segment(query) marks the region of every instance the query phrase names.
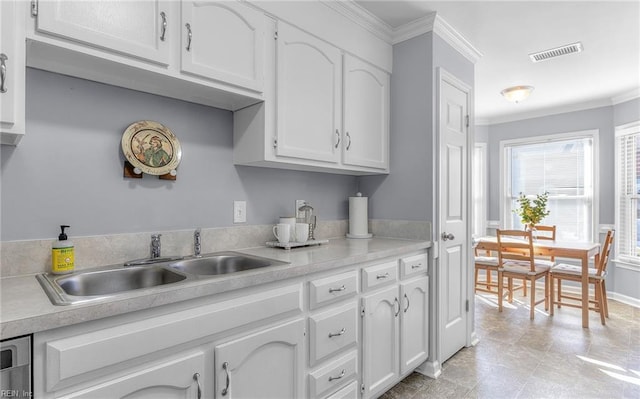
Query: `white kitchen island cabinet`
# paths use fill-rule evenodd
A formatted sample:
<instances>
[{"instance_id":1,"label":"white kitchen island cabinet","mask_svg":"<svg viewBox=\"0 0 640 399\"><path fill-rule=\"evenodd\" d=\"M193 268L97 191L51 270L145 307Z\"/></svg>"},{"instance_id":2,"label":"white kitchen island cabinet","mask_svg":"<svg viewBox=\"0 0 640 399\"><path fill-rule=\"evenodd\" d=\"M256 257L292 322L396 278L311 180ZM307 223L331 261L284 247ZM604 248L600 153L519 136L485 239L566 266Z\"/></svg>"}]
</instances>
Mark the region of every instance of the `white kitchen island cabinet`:
<instances>
[{"instance_id":1,"label":"white kitchen island cabinet","mask_svg":"<svg viewBox=\"0 0 640 399\"><path fill-rule=\"evenodd\" d=\"M181 4L182 10L181 33L181 68L183 72L261 92L263 88L263 58L265 34L265 14L239 2L229 1L191 1L183 0Z\"/></svg>"},{"instance_id":2,"label":"white kitchen island cabinet","mask_svg":"<svg viewBox=\"0 0 640 399\"><path fill-rule=\"evenodd\" d=\"M304 341L305 331L303 318L296 320L240 337L216 346L215 350L216 398L243 399L263 398L268 399L294 399L303 397L304 375Z\"/></svg>"},{"instance_id":3,"label":"white kitchen island cabinet","mask_svg":"<svg viewBox=\"0 0 640 399\"><path fill-rule=\"evenodd\" d=\"M24 26L20 22L20 11L16 0L0 1L0 143L14 145L18 143L25 133L25 55Z\"/></svg>"}]
</instances>

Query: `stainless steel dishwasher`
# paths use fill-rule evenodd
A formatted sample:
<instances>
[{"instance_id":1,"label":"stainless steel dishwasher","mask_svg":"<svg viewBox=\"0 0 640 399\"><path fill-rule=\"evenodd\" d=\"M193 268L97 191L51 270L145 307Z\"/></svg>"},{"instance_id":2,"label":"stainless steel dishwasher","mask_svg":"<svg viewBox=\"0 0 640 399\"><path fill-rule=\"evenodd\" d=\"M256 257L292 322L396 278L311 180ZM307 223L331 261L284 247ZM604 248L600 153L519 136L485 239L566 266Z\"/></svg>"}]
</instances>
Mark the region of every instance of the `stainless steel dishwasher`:
<instances>
[{"instance_id":1,"label":"stainless steel dishwasher","mask_svg":"<svg viewBox=\"0 0 640 399\"><path fill-rule=\"evenodd\" d=\"M0 397L27 398L32 398L31 377L31 336L25 336L23 337L5 340L0 342Z\"/></svg>"}]
</instances>

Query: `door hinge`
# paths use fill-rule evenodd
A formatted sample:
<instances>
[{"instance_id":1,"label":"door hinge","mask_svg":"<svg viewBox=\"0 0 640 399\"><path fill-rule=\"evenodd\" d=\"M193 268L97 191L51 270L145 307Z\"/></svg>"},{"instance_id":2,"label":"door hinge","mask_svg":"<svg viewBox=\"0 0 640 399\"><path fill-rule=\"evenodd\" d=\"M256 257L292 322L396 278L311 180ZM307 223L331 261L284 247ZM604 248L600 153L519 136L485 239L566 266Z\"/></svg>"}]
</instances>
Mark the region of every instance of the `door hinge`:
<instances>
[{"instance_id":1,"label":"door hinge","mask_svg":"<svg viewBox=\"0 0 640 399\"><path fill-rule=\"evenodd\" d=\"M364 317L365 315L365 308L364 304L361 308L361 317Z\"/></svg>"},{"instance_id":2,"label":"door hinge","mask_svg":"<svg viewBox=\"0 0 640 399\"><path fill-rule=\"evenodd\" d=\"M273 148L276 149L278 144L277 138L274 138L273 143Z\"/></svg>"},{"instance_id":3,"label":"door hinge","mask_svg":"<svg viewBox=\"0 0 640 399\"><path fill-rule=\"evenodd\" d=\"M470 119L469 115L466 115L466 127L468 128L470 124Z\"/></svg>"},{"instance_id":4,"label":"door hinge","mask_svg":"<svg viewBox=\"0 0 640 399\"><path fill-rule=\"evenodd\" d=\"M364 383L362 383L360 389L361 393L365 393L365 387Z\"/></svg>"},{"instance_id":5,"label":"door hinge","mask_svg":"<svg viewBox=\"0 0 640 399\"><path fill-rule=\"evenodd\" d=\"M466 312L469 312L470 304L468 299L467 299L465 304Z\"/></svg>"},{"instance_id":6,"label":"door hinge","mask_svg":"<svg viewBox=\"0 0 640 399\"><path fill-rule=\"evenodd\" d=\"M274 40L278 40L278 31L275 31L274 34Z\"/></svg>"},{"instance_id":7,"label":"door hinge","mask_svg":"<svg viewBox=\"0 0 640 399\"><path fill-rule=\"evenodd\" d=\"M35 17L36 16L38 15L38 4L37 0L31 0L31 15Z\"/></svg>"}]
</instances>

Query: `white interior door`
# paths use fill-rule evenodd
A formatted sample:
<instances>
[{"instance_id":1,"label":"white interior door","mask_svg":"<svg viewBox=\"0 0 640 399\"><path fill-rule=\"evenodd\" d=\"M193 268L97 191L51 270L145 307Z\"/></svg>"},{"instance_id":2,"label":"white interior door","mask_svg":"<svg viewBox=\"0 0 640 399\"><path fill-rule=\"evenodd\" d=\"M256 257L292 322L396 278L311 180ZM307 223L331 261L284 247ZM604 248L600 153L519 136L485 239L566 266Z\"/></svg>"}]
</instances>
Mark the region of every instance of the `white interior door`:
<instances>
[{"instance_id":1,"label":"white interior door","mask_svg":"<svg viewBox=\"0 0 640 399\"><path fill-rule=\"evenodd\" d=\"M439 221L439 267L438 294L440 363L444 362L466 344L468 316L467 290L468 268L468 243L469 229L467 172L469 156L469 129L468 124L470 88L442 69L438 69L438 91L439 191L438 207Z\"/></svg>"}]
</instances>

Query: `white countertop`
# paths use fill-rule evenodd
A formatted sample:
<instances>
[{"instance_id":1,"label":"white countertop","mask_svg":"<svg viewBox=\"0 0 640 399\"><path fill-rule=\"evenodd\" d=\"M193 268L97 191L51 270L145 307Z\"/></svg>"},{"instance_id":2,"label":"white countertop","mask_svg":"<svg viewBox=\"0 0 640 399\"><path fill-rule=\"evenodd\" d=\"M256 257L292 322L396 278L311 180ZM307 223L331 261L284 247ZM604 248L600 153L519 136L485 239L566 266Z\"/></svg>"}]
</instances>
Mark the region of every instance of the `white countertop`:
<instances>
[{"instance_id":1,"label":"white countertop","mask_svg":"<svg viewBox=\"0 0 640 399\"><path fill-rule=\"evenodd\" d=\"M386 238L354 239L338 238L329 240L328 244L286 250L266 247L250 248L233 251L289 262L285 265L280 265L244 271L212 278L171 284L164 286L138 290L120 294L115 298L82 304L63 306L53 305L36 279L34 275L0 278L0 339L3 339L116 315L178 302L300 276L350 265L403 254L408 252L422 250L431 246L431 241L423 241Z\"/></svg>"}]
</instances>

